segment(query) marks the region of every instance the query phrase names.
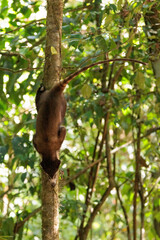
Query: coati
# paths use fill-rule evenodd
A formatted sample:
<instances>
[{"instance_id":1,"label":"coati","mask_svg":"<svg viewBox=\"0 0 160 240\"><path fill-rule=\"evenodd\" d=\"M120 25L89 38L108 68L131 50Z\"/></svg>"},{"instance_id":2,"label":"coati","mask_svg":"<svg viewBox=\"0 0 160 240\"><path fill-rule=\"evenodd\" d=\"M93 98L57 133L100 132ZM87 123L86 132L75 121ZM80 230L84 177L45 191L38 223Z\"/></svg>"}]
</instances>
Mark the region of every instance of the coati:
<instances>
[{"instance_id":1,"label":"coati","mask_svg":"<svg viewBox=\"0 0 160 240\"><path fill-rule=\"evenodd\" d=\"M51 90L46 90L43 85L38 89L36 97L36 106L38 114L36 124L36 133L33 138L33 142L36 149L42 156L42 160L41 165L43 169L50 177L52 179L57 171L59 167L60 163L58 156L58 152L64 139L66 134L66 130L64 126L61 126L65 115L66 109L66 101L64 97L63 92L65 85L60 84L56 84Z\"/></svg>"},{"instance_id":2,"label":"coati","mask_svg":"<svg viewBox=\"0 0 160 240\"><path fill-rule=\"evenodd\" d=\"M33 138L33 143L36 149L42 156L42 160L41 165L44 171L48 174L51 179L53 179L55 174L57 171L61 162L58 157L58 151L59 151L66 134L66 130L64 126L61 126L62 122L63 122L66 110L66 101L63 92L67 84L75 77L86 70L96 65L108 62L115 61L131 61L138 62L144 64L146 64L142 62L137 60L124 58L122 59L113 59L101 61L92 64L84 67L70 75L66 78L58 83L50 90L46 90L43 85L38 89L36 97L36 106L38 114L36 124L36 133Z\"/></svg>"}]
</instances>

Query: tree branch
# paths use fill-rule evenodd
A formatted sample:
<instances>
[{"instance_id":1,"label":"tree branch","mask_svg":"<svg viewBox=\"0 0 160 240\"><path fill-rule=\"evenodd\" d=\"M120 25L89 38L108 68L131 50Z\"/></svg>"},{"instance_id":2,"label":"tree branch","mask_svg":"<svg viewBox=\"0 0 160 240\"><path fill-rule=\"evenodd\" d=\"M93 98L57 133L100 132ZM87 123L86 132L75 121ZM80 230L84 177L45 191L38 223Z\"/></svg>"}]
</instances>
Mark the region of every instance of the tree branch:
<instances>
[{"instance_id":1,"label":"tree branch","mask_svg":"<svg viewBox=\"0 0 160 240\"><path fill-rule=\"evenodd\" d=\"M137 218L137 198L138 190L140 179L140 153L141 149L140 147L141 139L140 134L141 136L141 130L140 113L140 109L139 107L139 112L137 118L137 138L135 156L136 160L135 165L135 174L134 189L133 206L133 240L136 240L137 238ZM140 97L140 93L138 89L137 92L137 98L137 102L139 101Z\"/></svg>"},{"instance_id":2,"label":"tree branch","mask_svg":"<svg viewBox=\"0 0 160 240\"><path fill-rule=\"evenodd\" d=\"M71 182L76 179L83 174L90 168L92 168L97 164L102 161L103 161L104 158L101 158L91 163L83 169L78 172L78 173L73 176L72 176L68 179L63 180L61 183L62 186L66 185L70 182ZM136 139L134 140L132 140L110 151L111 153L112 154L113 154L124 148L137 141ZM146 133L147 134L145 134L140 138L142 139L154 132L160 130L160 127L156 127L154 128L148 129ZM153 191L153 189L150 190ZM157 184L157 181L156 182ZM148 198L148 195L147 196Z\"/></svg>"},{"instance_id":3,"label":"tree branch","mask_svg":"<svg viewBox=\"0 0 160 240\"><path fill-rule=\"evenodd\" d=\"M145 197L144 200L145 202L147 199L151 194L155 188L158 183L159 183L160 179L160 178L159 176L156 180L155 184L154 185Z\"/></svg>"},{"instance_id":4,"label":"tree branch","mask_svg":"<svg viewBox=\"0 0 160 240\"><path fill-rule=\"evenodd\" d=\"M104 203L109 195L111 190L113 189L113 187L111 184L106 190L103 195L99 202L94 208L93 212L91 214L86 226L85 225L84 232L85 232L84 237L85 235L87 236L93 222L98 212L101 208ZM83 238L86 239L88 238Z\"/></svg>"},{"instance_id":5,"label":"tree branch","mask_svg":"<svg viewBox=\"0 0 160 240\"><path fill-rule=\"evenodd\" d=\"M141 218L140 223L141 221L140 232L140 240L141 240L145 239L144 234L144 230L143 232L144 228L144 224L145 210L145 201L144 192L143 181L141 176L141 172L140 174L139 183L139 193L141 205L141 215L140 213Z\"/></svg>"},{"instance_id":6,"label":"tree branch","mask_svg":"<svg viewBox=\"0 0 160 240\"><path fill-rule=\"evenodd\" d=\"M27 71L31 71L41 69L43 68L27 68L16 70L11 69L7 68L0 67L0 71L4 71L13 73L17 73Z\"/></svg>"},{"instance_id":7,"label":"tree branch","mask_svg":"<svg viewBox=\"0 0 160 240\"><path fill-rule=\"evenodd\" d=\"M20 229L25 223L25 222L29 221L30 218L34 216L39 212L40 212L42 208L40 205L40 207L36 209L26 217L25 216L24 220L20 221L15 223L14 230L14 234L18 233Z\"/></svg>"},{"instance_id":8,"label":"tree branch","mask_svg":"<svg viewBox=\"0 0 160 240\"><path fill-rule=\"evenodd\" d=\"M62 181L61 185L63 186L66 185L76 179L83 174L89 169L93 167L97 164L103 160L103 158L100 159L93 162L83 169L76 174L70 178Z\"/></svg>"},{"instance_id":9,"label":"tree branch","mask_svg":"<svg viewBox=\"0 0 160 240\"><path fill-rule=\"evenodd\" d=\"M116 189L118 198L123 212L125 218L127 230L128 240L131 240L131 234L130 229L128 216L125 208L123 204L122 198L119 190L119 188L116 184Z\"/></svg>"},{"instance_id":10,"label":"tree branch","mask_svg":"<svg viewBox=\"0 0 160 240\"><path fill-rule=\"evenodd\" d=\"M26 24L22 25L21 26L14 29L10 31L3 33L0 34L0 37L7 34L17 31L22 28L24 28L32 24L34 24L45 20L47 19L43 18L38 20L33 20L30 22Z\"/></svg>"},{"instance_id":11,"label":"tree branch","mask_svg":"<svg viewBox=\"0 0 160 240\"><path fill-rule=\"evenodd\" d=\"M13 185L12 185L8 187L8 190L7 190L0 195L0 198L3 198L4 196L5 195L9 193L7 192L9 192L13 189Z\"/></svg>"},{"instance_id":12,"label":"tree branch","mask_svg":"<svg viewBox=\"0 0 160 240\"><path fill-rule=\"evenodd\" d=\"M14 56L22 57L24 59L28 62L28 68L32 67L31 66L31 62L30 59L26 58L25 55L21 54L18 52L13 52L6 50L2 50L4 51L0 51L0 55L1 53L2 55L11 57Z\"/></svg>"},{"instance_id":13,"label":"tree branch","mask_svg":"<svg viewBox=\"0 0 160 240\"><path fill-rule=\"evenodd\" d=\"M94 7L91 5L87 6L81 5L83 6L79 6L76 8L71 8L73 9L69 8L64 9L64 13L73 12L83 11L85 9L89 9L90 10Z\"/></svg>"},{"instance_id":14,"label":"tree branch","mask_svg":"<svg viewBox=\"0 0 160 240\"><path fill-rule=\"evenodd\" d=\"M82 238L80 236L80 239L87 239L87 234L88 236L89 231L91 228L91 226L98 212L102 206L109 195L111 190L112 190L115 185L113 177L112 167L111 158L110 148L109 141L109 118L110 114L108 113L105 120L105 126L103 134L103 136L102 140L106 142L106 148L107 166L107 170L109 183L109 187L107 188L98 204L95 206L93 211L90 216L86 225L83 229L82 234ZM101 141L101 143L100 149L102 152L102 147L103 145ZM101 151L100 154L101 156ZM96 175L95 178L97 177Z\"/></svg>"},{"instance_id":15,"label":"tree branch","mask_svg":"<svg viewBox=\"0 0 160 240\"><path fill-rule=\"evenodd\" d=\"M111 153L115 153L123 148L127 147L127 146L136 142L138 140L136 139L132 140L130 140L130 141L120 146L115 148L116 149L111 150ZM157 131L160 130L160 127L156 127L148 129L146 133L142 136L139 138L142 139L148 136L152 133Z\"/></svg>"}]
</instances>

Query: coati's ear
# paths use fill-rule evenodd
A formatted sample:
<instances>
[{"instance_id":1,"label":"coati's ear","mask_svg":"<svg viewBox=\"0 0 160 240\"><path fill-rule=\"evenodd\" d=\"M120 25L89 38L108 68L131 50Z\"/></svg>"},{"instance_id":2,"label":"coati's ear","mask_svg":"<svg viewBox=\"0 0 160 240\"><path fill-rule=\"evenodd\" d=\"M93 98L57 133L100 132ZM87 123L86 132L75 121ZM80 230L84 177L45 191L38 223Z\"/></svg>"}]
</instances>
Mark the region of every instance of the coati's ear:
<instances>
[{"instance_id":1,"label":"coati's ear","mask_svg":"<svg viewBox=\"0 0 160 240\"><path fill-rule=\"evenodd\" d=\"M41 164L41 165L43 169L50 177L52 179L57 171L58 171L59 167L59 166L61 162L59 159L57 159L51 160L53 159L43 157Z\"/></svg>"}]
</instances>

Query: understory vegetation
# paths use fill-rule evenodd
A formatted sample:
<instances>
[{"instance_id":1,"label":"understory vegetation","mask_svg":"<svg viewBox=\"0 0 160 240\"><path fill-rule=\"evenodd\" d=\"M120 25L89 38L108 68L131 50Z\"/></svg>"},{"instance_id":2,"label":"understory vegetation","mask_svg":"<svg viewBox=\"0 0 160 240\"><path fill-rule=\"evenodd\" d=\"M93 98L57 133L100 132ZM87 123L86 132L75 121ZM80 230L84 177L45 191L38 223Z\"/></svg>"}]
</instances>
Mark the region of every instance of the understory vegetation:
<instances>
[{"instance_id":1,"label":"understory vegetation","mask_svg":"<svg viewBox=\"0 0 160 240\"><path fill-rule=\"evenodd\" d=\"M77 239L110 240L136 239L156 240L160 239L160 146L159 141L160 131L160 3L155 0L115 0L111 1L103 0L65 0L64 3L61 52L62 56L61 80L79 69L96 62L114 59L97 65L83 72L73 79L67 87L65 93L67 101L67 111L64 124L67 130L66 138L62 146L60 154L61 163L59 176L60 218L60 239L67 240ZM36 92L43 78L46 25L46 2L41 0L1 0L0 6L1 10L0 19L1 30L0 35L0 151L0 239L33 240L41 240L41 177L40 158L33 147L32 140L35 132L36 110L34 101ZM54 47L51 53L56 54Z\"/></svg>"}]
</instances>

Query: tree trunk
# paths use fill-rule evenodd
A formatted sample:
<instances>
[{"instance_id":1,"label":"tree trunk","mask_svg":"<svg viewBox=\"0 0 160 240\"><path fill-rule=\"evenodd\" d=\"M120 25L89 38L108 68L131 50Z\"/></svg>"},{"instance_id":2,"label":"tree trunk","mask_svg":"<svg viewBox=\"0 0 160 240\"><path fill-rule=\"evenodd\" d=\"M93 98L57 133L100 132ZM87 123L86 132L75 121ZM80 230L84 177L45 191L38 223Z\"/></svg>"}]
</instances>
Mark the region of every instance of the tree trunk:
<instances>
[{"instance_id":1,"label":"tree trunk","mask_svg":"<svg viewBox=\"0 0 160 240\"><path fill-rule=\"evenodd\" d=\"M47 0L47 12L46 35L46 40L45 59L44 76L43 83L47 89L51 88L54 84L60 80L61 62L61 38L62 24L62 20L63 0ZM59 240L59 206L58 191L59 193L58 186L58 172L56 175L56 185L54 188L52 187L48 177L43 170L42 173L42 240Z\"/></svg>"},{"instance_id":2,"label":"tree trunk","mask_svg":"<svg viewBox=\"0 0 160 240\"><path fill-rule=\"evenodd\" d=\"M159 34L160 26L160 12L158 6L159 8L160 4L159 3L155 1L155 4L152 5L151 9L149 8L147 13L146 13L144 17L147 29L146 28L146 33L150 47L149 50L150 50L149 55L150 53L150 58L152 65L155 77L156 79L160 78L160 67L159 69L160 59L159 55L160 51L160 38L158 32ZM149 0L148 1L149 3L153 3L153 1Z\"/></svg>"},{"instance_id":3,"label":"tree trunk","mask_svg":"<svg viewBox=\"0 0 160 240\"><path fill-rule=\"evenodd\" d=\"M149 50L150 58L152 65L153 70L155 78L157 79L157 85L156 87L157 95L159 95L159 91L160 67L160 41L159 34L158 34L160 30L160 12L158 7L160 6L160 3L155 1L151 8L149 8L147 13L144 16L145 21L146 25L147 28L146 33L148 40L150 49L149 47ZM153 200L153 222L155 231L157 236L160 238L160 221L155 217L155 213L159 213L160 209L160 204L156 205L154 199L159 199L160 195L158 194L156 194ZM159 170L153 174L153 178L158 179L160 175L160 170ZM148 1L148 3L153 3L153 1L149 0ZM157 103L159 102L157 98Z\"/></svg>"}]
</instances>

